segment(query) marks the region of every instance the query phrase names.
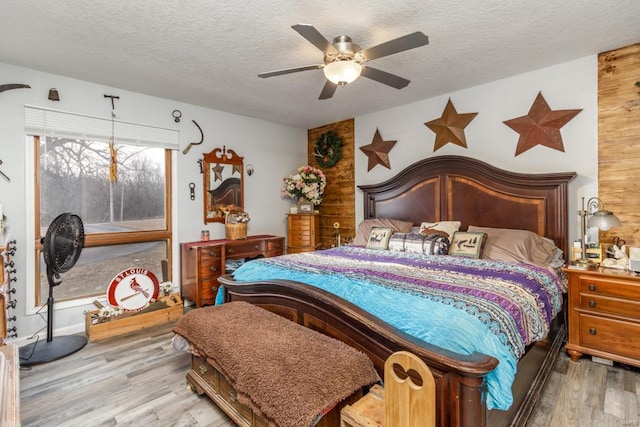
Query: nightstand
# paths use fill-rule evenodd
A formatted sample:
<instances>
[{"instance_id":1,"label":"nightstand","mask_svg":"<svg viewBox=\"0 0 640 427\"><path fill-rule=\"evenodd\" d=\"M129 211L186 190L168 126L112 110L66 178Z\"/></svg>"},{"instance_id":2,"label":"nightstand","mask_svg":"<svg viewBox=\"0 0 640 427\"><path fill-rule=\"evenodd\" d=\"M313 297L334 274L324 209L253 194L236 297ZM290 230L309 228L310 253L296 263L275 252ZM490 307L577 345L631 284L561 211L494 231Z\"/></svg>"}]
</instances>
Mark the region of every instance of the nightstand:
<instances>
[{"instance_id":1,"label":"nightstand","mask_svg":"<svg viewBox=\"0 0 640 427\"><path fill-rule=\"evenodd\" d=\"M298 214L288 214L287 229L287 253L295 253L315 251L320 245L320 215L317 213L300 213Z\"/></svg>"},{"instance_id":2,"label":"nightstand","mask_svg":"<svg viewBox=\"0 0 640 427\"><path fill-rule=\"evenodd\" d=\"M568 302L568 339L566 345L566 351L573 361L577 361L584 353L631 365L640 367L640 276L628 271L600 268L593 270L580 270L565 268L569 279Z\"/></svg>"}]
</instances>

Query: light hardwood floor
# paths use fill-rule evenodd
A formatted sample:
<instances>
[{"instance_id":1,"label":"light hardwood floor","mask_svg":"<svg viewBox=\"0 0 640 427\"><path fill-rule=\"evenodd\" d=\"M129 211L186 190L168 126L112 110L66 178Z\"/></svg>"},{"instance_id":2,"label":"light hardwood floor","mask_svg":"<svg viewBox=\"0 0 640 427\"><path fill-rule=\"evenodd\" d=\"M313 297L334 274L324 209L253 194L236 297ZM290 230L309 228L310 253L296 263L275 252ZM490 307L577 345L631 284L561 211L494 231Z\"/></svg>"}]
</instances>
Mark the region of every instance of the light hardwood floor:
<instances>
[{"instance_id":1,"label":"light hardwood floor","mask_svg":"<svg viewBox=\"0 0 640 427\"><path fill-rule=\"evenodd\" d=\"M199 396L187 388L185 376L189 363L189 355L174 350L171 345L171 324L144 330L125 336L89 344L79 352L62 359L21 371L21 413L23 426L231 426L235 425L207 398ZM636 370L605 366L584 358L574 364L562 351L527 427L565 426L596 427L613 426L639 426L640 372Z\"/></svg>"}]
</instances>

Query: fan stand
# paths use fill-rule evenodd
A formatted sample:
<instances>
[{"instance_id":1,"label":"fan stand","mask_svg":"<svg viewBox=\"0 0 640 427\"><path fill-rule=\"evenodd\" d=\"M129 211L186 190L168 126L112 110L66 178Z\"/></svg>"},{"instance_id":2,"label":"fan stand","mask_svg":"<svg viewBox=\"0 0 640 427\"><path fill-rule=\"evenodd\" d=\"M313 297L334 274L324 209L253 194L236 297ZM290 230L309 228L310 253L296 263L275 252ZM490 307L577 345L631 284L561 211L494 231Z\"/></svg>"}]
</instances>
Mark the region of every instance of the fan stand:
<instances>
[{"instance_id":1,"label":"fan stand","mask_svg":"<svg viewBox=\"0 0 640 427\"><path fill-rule=\"evenodd\" d=\"M47 276L49 284L49 295L47 301L47 341L38 340L35 342L19 348L20 367L27 367L38 364L47 363L67 356L76 352L84 347L87 343L87 337L80 335L59 336L53 337L53 317L54 307L53 288L61 283L60 276L47 266Z\"/></svg>"}]
</instances>

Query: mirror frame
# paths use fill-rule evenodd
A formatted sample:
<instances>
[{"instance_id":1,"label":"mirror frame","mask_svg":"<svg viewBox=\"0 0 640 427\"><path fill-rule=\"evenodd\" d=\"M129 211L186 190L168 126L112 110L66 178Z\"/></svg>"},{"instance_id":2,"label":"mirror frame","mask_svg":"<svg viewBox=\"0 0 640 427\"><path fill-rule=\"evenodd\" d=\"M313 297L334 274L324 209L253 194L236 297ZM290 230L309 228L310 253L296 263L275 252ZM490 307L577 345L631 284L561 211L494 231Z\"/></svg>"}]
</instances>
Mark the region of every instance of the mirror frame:
<instances>
[{"instance_id":1,"label":"mirror frame","mask_svg":"<svg viewBox=\"0 0 640 427\"><path fill-rule=\"evenodd\" d=\"M243 157L239 156L233 149L226 149L226 145L222 148L215 148L210 152L204 154L203 163L203 180L204 196L203 203L204 223L225 222L225 219L223 215L210 216L210 213L214 211L213 208L212 197L210 191L212 190L210 185L212 168L216 165L230 165L232 168L232 176L237 170L240 175L240 198L239 203L234 204L244 209L244 171Z\"/></svg>"}]
</instances>

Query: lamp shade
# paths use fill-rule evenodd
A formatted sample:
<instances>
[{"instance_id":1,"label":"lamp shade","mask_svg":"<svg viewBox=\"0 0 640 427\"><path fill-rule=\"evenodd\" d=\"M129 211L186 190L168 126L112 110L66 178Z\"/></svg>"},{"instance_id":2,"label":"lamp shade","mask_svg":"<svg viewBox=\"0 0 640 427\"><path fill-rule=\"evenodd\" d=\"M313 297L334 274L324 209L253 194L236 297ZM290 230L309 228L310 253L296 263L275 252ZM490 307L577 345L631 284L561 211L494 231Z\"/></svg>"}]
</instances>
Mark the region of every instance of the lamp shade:
<instances>
[{"instance_id":1,"label":"lamp shade","mask_svg":"<svg viewBox=\"0 0 640 427\"><path fill-rule=\"evenodd\" d=\"M332 82L338 85L343 86L356 80L360 75L362 70L362 66L353 60L336 60L336 61L326 64L323 69L325 77Z\"/></svg>"},{"instance_id":2,"label":"lamp shade","mask_svg":"<svg viewBox=\"0 0 640 427\"><path fill-rule=\"evenodd\" d=\"M588 220L586 225L590 228L593 227L597 227L598 229L606 231L614 227L621 227L621 222L618 217L614 215L611 211L602 210L594 212Z\"/></svg>"}]
</instances>

